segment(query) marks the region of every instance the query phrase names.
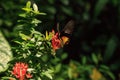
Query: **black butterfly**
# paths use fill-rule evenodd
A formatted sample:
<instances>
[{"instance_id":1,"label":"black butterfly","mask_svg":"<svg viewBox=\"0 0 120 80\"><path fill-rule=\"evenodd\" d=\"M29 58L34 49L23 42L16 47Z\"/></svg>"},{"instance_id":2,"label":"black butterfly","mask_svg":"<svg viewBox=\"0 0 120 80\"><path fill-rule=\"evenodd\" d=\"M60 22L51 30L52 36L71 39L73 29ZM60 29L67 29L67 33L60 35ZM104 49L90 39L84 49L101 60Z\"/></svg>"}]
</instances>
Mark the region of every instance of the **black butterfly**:
<instances>
[{"instance_id":1,"label":"black butterfly","mask_svg":"<svg viewBox=\"0 0 120 80\"><path fill-rule=\"evenodd\" d=\"M59 28L59 24L57 25L57 29L59 34L59 38L61 41L61 45L62 47L67 44L69 43L70 37L73 31L74 26L75 24L74 20L72 20L68 21L68 22L65 26L61 32L60 32Z\"/></svg>"}]
</instances>

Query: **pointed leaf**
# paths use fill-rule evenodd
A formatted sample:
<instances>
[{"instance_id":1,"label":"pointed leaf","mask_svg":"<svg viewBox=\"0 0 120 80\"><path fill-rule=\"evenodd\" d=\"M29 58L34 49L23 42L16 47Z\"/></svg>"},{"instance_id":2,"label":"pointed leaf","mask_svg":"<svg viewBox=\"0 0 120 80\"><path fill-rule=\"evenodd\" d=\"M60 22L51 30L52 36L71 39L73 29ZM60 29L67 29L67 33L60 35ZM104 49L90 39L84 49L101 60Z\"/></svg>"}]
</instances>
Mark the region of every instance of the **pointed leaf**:
<instances>
[{"instance_id":1,"label":"pointed leaf","mask_svg":"<svg viewBox=\"0 0 120 80\"><path fill-rule=\"evenodd\" d=\"M98 58L93 52L92 57L92 59L95 64L98 64Z\"/></svg>"},{"instance_id":2,"label":"pointed leaf","mask_svg":"<svg viewBox=\"0 0 120 80\"><path fill-rule=\"evenodd\" d=\"M26 8L30 8L31 6L31 2L29 0L26 4Z\"/></svg>"}]
</instances>

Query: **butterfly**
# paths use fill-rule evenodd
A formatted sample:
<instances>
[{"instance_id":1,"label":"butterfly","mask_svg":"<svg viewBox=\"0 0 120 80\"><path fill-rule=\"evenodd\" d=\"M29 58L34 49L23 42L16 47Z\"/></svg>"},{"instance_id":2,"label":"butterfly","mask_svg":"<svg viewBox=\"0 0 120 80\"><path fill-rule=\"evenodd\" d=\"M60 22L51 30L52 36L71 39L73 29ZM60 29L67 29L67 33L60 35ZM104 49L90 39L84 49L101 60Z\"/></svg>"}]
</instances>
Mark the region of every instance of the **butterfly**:
<instances>
[{"instance_id":1,"label":"butterfly","mask_svg":"<svg viewBox=\"0 0 120 80\"><path fill-rule=\"evenodd\" d=\"M65 45L69 43L71 34L72 34L75 24L75 21L73 20L68 21L67 23L61 32L60 32L59 28L59 24L57 24L57 29L59 34L59 38L61 42L61 46L63 47Z\"/></svg>"}]
</instances>

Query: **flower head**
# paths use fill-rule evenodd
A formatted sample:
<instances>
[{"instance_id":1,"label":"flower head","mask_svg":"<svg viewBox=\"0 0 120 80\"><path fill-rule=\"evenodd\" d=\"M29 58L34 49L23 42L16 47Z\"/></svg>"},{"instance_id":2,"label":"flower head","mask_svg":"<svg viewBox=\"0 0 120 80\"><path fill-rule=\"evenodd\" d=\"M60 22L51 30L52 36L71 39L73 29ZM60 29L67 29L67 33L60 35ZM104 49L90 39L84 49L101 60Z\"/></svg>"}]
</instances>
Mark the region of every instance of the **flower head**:
<instances>
[{"instance_id":1,"label":"flower head","mask_svg":"<svg viewBox=\"0 0 120 80\"><path fill-rule=\"evenodd\" d=\"M56 33L52 36L52 44L53 50L56 50L60 48L61 46L61 40L59 39L59 35L60 34Z\"/></svg>"},{"instance_id":2,"label":"flower head","mask_svg":"<svg viewBox=\"0 0 120 80\"><path fill-rule=\"evenodd\" d=\"M31 78L32 77L30 73L27 74L28 65L24 63L20 62L18 62L18 64L17 62L13 68L13 71L11 72L14 76L20 80L24 80L26 78Z\"/></svg>"}]
</instances>

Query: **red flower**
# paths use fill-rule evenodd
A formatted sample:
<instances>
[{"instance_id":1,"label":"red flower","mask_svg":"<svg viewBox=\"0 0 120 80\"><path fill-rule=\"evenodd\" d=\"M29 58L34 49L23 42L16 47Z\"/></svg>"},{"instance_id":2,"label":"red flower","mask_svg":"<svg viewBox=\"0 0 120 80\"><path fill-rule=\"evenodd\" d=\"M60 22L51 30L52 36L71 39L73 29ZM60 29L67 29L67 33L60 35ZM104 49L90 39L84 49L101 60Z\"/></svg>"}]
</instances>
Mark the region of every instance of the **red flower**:
<instances>
[{"instance_id":1,"label":"red flower","mask_svg":"<svg viewBox=\"0 0 120 80\"><path fill-rule=\"evenodd\" d=\"M13 68L13 71L11 72L14 76L20 80L24 80L25 78L25 77L29 78L33 77L29 74L27 74L28 65L24 63L20 62L18 62L18 64L17 62ZM29 75L30 76L32 77L28 77L27 76Z\"/></svg>"},{"instance_id":2,"label":"red flower","mask_svg":"<svg viewBox=\"0 0 120 80\"><path fill-rule=\"evenodd\" d=\"M61 47L61 41L60 41L58 33L57 33L53 35L52 40L52 44L53 50L57 50L58 49Z\"/></svg>"}]
</instances>

